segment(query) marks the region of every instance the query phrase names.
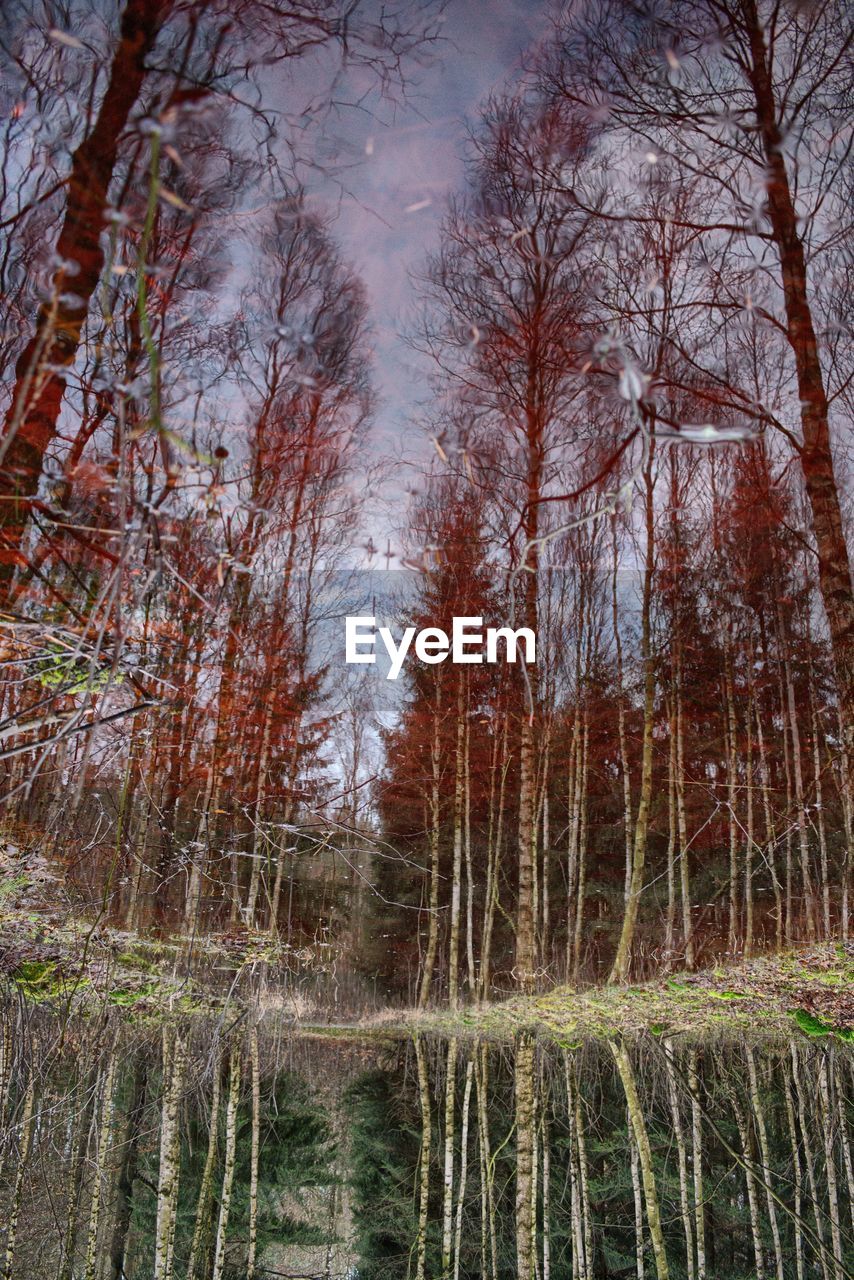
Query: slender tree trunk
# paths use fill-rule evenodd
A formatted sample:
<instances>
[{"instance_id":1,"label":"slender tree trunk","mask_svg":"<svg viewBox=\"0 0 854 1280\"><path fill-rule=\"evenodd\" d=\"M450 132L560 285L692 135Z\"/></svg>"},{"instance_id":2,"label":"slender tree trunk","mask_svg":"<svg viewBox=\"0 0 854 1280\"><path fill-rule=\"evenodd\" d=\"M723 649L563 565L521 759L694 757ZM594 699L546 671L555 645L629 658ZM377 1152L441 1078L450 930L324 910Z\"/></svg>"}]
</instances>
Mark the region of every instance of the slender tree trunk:
<instances>
[{"instance_id":1,"label":"slender tree trunk","mask_svg":"<svg viewBox=\"0 0 854 1280\"><path fill-rule=\"evenodd\" d=\"M676 912L675 875L675 858L677 827L675 790L676 758L675 691L671 685L669 713L668 789L668 840L666 854L667 892L667 904L665 934L665 967L669 969L673 964Z\"/></svg>"},{"instance_id":2,"label":"slender tree trunk","mask_svg":"<svg viewBox=\"0 0 854 1280\"><path fill-rule=\"evenodd\" d=\"M442 1280L449 1280L451 1273L452 1251L454 1173L455 1105L456 1075L456 1067L458 1052L458 1042L456 1037L452 1037L448 1044L444 1106L444 1148L443 1193L442 1268Z\"/></svg>"},{"instance_id":3,"label":"slender tree trunk","mask_svg":"<svg viewBox=\"0 0 854 1280\"><path fill-rule=\"evenodd\" d=\"M822 907L822 916L825 940L829 940L832 935L831 917L830 882L827 839L824 816L820 745L820 728L816 705L813 667L811 661L809 671L812 726L816 824L818 829L819 841Z\"/></svg>"},{"instance_id":4,"label":"slender tree trunk","mask_svg":"<svg viewBox=\"0 0 854 1280\"><path fill-rule=\"evenodd\" d=\"M631 1128L637 1148L641 1171L647 1218L658 1280L669 1280L669 1270L661 1222L660 1209L651 1148L631 1062L627 1049L623 1043L611 1040L610 1044L626 1098Z\"/></svg>"},{"instance_id":5,"label":"slender tree trunk","mask_svg":"<svg viewBox=\"0 0 854 1280\"><path fill-rule=\"evenodd\" d=\"M539 708L536 667L520 666L523 679L519 761L518 878L515 978L522 991L533 992L536 980L535 918L533 911L536 840L536 795L537 755L536 728ZM537 541L542 458L542 427L533 390L534 373L529 370L527 442L527 502L525 511L524 534L526 539L524 571L522 575L524 594L524 625L537 634L539 553Z\"/></svg>"},{"instance_id":6,"label":"slender tree trunk","mask_svg":"<svg viewBox=\"0 0 854 1280\"><path fill-rule=\"evenodd\" d=\"M509 771L508 739L509 735L509 718L505 713L500 738L500 754L498 758L498 789L491 785L490 816L486 899L484 907L484 922L482 946L480 980L480 999L486 999L490 987L491 973L491 949L495 915L498 904L499 870L504 831L504 814L507 776ZM493 810L493 800L497 800Z\"/></svg>"},{"instance_id":7,"label":"slender tree trunk","mask_svg":"<svg viewBox=\"0 0 854 1280\"><path fill-rule=\"evenodd\" d=\"M655 663L652 648L651 608L655 558L653 448L651 443L644 473L646 500L645 506L646 546L641 623L641 654L644 672L644 710L641 782L632 858L632 877L618 945L610 977L611 983L624 983L628 979L643 883L649 819L652 797L653 767L653 739L655 696Z\"/></svg>"},{"instance_id":8,"label":"slender tree trunk","mask_svg":"<svg viewBox=\"0 0 854 1280\"><path fill-rule=\"evenodd\" d=\"M250 1161L249 1206L249 1232L247 1258L247 1280L255 1280L258 1230L258 1197L260 1141L260 1069L257 1025L252 1025L249 1035L249 1044L251 1079L251 1138Z\"/></svg>"},{"instance_id":9,"label":"slender tree trunk","mask_svg":"<svg viewBox=\"0 0 854 1280\"><path fill-rule=\"evenodd\" d=\"M455 764L455 780L453 822L453 851L449 948L449 1004L451 1011L456 1012L459 1006L459 960L462 860L464 837L464 757L465 735L465 680L460 674L458 686Z\"/></svg>"},{"instance_id":10,"label":"slender tree trunk","mask_svg":"<svg viewBox=\"0 0 854 1280\"><path fill-rule=\"evenodd\" d=\"M572 980L577 983L580 969L586 877L588 820L589 723L589 711L585 702L583 718L583 725L580 778L580 816L578 842L577 887L573 944Z\"/></svg>"},{"instance_id":11,"label":"slender tree trunk","mask_svg":"<svg viewBox=\"0 0 854 1280\"><path fill-rule=\"evenodd\" d=\"M676 709L676 799L680 876L680 886L685 966L690 970L695 965L695 949L690 879L689 845L687 826L685 787L684 723L682 688L681 643L677 650L675 691Z\"/></svg>"},{"instance_id":12,"label":"slender tree trunk","mask_svg":"<svg viewBox=\"0 0 854 1280\"><path fill-rule=\"evenodd\" d=\"M762 714L758 699L754 694L754 709L759 759L759 768L765 830L765 848L772 879L772 885L775 901L775 939L778 950L782 949L784 933L784 914L782 888L777 870L775 849L777 840L771 802L770 777L764 735Z\"/></svg>"},{"instance_id":13,"label":"slender tree trunk","mask_svg":"<svg viewBox=\"0 0 854 1280\"><path fill-rule=\"evenodd\" d=\"M542 1204L543 1208L542 1237L542 1280L550 1280L551 1274L551 1177L550 1154L550 1135L547 1111L544 1104L541 1114L542 1185Z\"/></svg>"},{"instance_id":14,"label":"slender tree trunk","mask_svg":"<svg viewBox=\"0 0 854 1280\"><path fill-rule=\"evenodd\" d=\"M569 826L568 839L567 890L566 980L570 981L572 977L574 950L575 906L581 820L581 715L580 700L577 696L573 716L573 729L570 750L568 790Z\"/></svg>"},{"instance_id":15,"label":"slender tree trunk","mask_svg":"<svg viewBox=\"0 0 854 1280\"><path fill-rule=\"evenodd\" d=\"M226 1111L224 1163L220 1202L211 1273L212 1280L222 1280L225 1262L228 1226L236 1160L237 1116L240 1098L241 1076L241 1055L239 1042L235 1041L232 1047L230 1057L229 1090Z\"/></svg>"},{"instance_id":16,"label":"slender tree trunk","mask_svg":"<svg viewBox=\"0 0 854 1280\"><path fill-rule=\"evenodd\" d=\"M635 1238L635 1257L636 1271L638 1280L645 1280L643 1200L638 1147L631 1121L630 1113L627 1107L626 1114L626 1124L629 1137L630 1153L630 1169L633 1194Z\"/></svg>"},{"instance_id":17,"label":"slender tree trunk","mask_svg":"<svg viewBox=\"0 0 854 1280\"><path fill-rule=\"evenodd\" d=\"M95 1108L97 1093L97 1068L93 1066L84 1078L80 1080L86 1100L77 1119L76 1134L72 1136L72 1157L69 1171L65 1229L62 1240L56 1280L72 1280L75 1258L75 1248L81 1208L80 1201L87 1153L91 1137L93 1112Z\"/></svg>"},{"instance_id":18,"label":"slender tree trunk","mask_svg":"<svg viewBox=\"0 0 854 1280\"><path fill-rule=\"evenodd\" d=\"M787 944L791 944L794 938L793 879L791 817L793 806L791 754L789 743L788 721L785 688L781 668L779 677L780 691L780 712L783 723L782 728L783 757L785 781L785 868L784 872L785 888L785 939Z\"/></svg>"},{"instance_id":19,"label":"slender tree trunk","mask_svg":"<svg viewBox=\"0 0 854 1280\"><path fill-rule=\"evenodd\" d=\"M800 1228L803 1206L803 1195L802 1190L803 1182L801 1162L788 1068L788 1059L783 1059L783 1090L785 1098L787 1122L792 1156L794 1191L795 1249L796 1280L804 1280L803 1234Z\"/></svg>"},{"instance_id":20,"label":"slender tree trunk","mask_svg":"<svg viewBox=\"0 0 854 1280\"><path fill-rule=\"evenodd\" d=\"M833 1063L834 1089L837 1109L836 1116L846 1178L850 1222L854 1228L854 1166L849 1139L849 1126L842 1089L841 1072L837 1055L834 1055Z\"/></svg>"},{"instance_id":21,"label":"slender tree trunk","mask_svg":"<svg viewBox=\"0 0 854 1280\"><path fill-rule=\"evenodd\" d=\"M469 704L468 679L466 685L466 722L464 752L464 842L466 877L466 950L469 999L477 1000L477 978L474 949L474 877L472 857L471 786L471 726L468 712Z\"/></svg>"},{"instance_id":22,"label":"slender tree trunk","mask_svg":"<svg viewBox=\"0 0 854 1280\"><path fill-rule=\"evenodd\" d=\"M702 1109L700 1103L700 1071L699 1052L694 1049L689 1051L688 1064L688 1082L691 1099L692 1133L692 1156L695 1232L697 1259L696 1280L706 1280L705 1210L704 1199L702 1121Z\"/></svg>"},{"instance_id":23,"label":"slender tree trunk","mask_svg":"<svg viewBox=\"0 0 854 1280\"><path fill-rule=\"evenodd\" d=\"M146 1099L147 1074L144 1059L139 1056L135 1066L122 1148L122 1159L118 1174L107 1270L108 1280L122 1280L125 1269L125 1258L133 1204L133 1190L138 1166L139 1144Z\"/></svg>"},{"instance_id":24,"label":"slender tree trunk","mask_svg":"<svg viewBox=\"0 0 854 1280\"><path fill-rule=\"evenodd\" d=\"M459 1280L463 1216L467 1180L468 1158L468 1142L470 1107L474 1062L474 1058L470 1056L466 1069L462 1114L461 1137L460 1171L457 1195L454 1250L453 1279Z\"/></svg>"},{"instance_id":25,"label":"slender tree trunk","mask_svg":"<svg viewBox=\"0 0 854 1280\"><path fill-rule=\"evenodd\" d=\"M154 1250L154 1280L171 1280L172 1261L175 1227L174 1213L180 1170L180 1135L178 1126L179 1108L185 1063L184 1048L175 1029L166 1025L162 1034L163 1092L160 1137L160 1153Z\"/></svg>"},{"instance_id":26,"label":"slender tree trunk","mask_svg":"<svg viewBox=\"0 0 854 1280\"><path fill-rule=\"evenodd\" d=\"M695 1280L695 1267L694 1238L689 1195L687 1149L679 1102L679 1096L674 1065L674 1054L672 1042L667 1038L663 1043L671 1117L676 1140L679 1174L680 1204L686 1247L686 1273L689 1280Z\"/></svg>"},{"instance_id":27,"label":"slender tree trunk","mask_svg":"<svg viewBox=\"0 0 854 1280\"><path fill-rule=\"evenodd\" d=\"M20 1125L20 1138L17 1169L11 1199L7 1210L6 1227L6 1243L4 1267L4 1280L12 1280L22 1195L28 1170L33 1131L35 1094L35 1073L31 1066L24 1096L22 1117Z\"/></svg>"},{"instance_id":28,"label":"slender tree trunk","mask_svg":"<svg viewBox=\"0 0 854 1280\"><path fill-rule=\"evenodd\" d=\"M128 0L122 15L118 38L104 94L93 127L71 156L64 218L53 254L58 265L49 297L39 309L35 330L17 362L15 385L0 444L0 523L0 591L5 595L20 554L29 504L38 487L46 454L54 437L67 384L66 372L75 362L92 299L99 283L105 259L102 245L110 186L118 156L120 140L144 84L146 63L171 6L171 0Z\"/></svg>"},{"instance_id":29,"label":"slender tree trunk","mask_svg":"<svg viewBox=\"0 0 854 1280\"><path fill-rule=\"evenodd\" d=\"M218 1056L214 1066L207 1151L200 1186L196 1209L193 1235L187 1269L187 1280L195 1280L200 1273L204 1243L208 1232L211 1206L213 1199L213 1178L217 1152L221 1082L221 1063Z\"/></svg>"},{"instance_id":30,"label":"slender tree trunk","mask_svg":"<svg viewBox=\"0 0 854 1280\"><path fill-rule=\"evenodd\" d=\"M745 1175L755 1259L756 1280L765 1280L765 1263L760 1224L760 1218L755 1176L753 1170L753 1163L751 1155L748 1123L740 1100L734 1090L731 1095L731 1100L739 1134L743 1157L743 1166Z\"/></svg>"},{"instance_id":31,"label":"slender tree trunk","mask_svg":"<svg viewBox=\"0 0 854 1280\"><path fill-rule=\"evenodd\" d=\"M838 763L838 787L842 803L845 844L840 875L840 895L841 933L843 942L847 943L849 939L849 888L851 876L851 869L854 864L854 801L852 801L851 768L844 752L840 752Z\"/></svg>"},{"instance_id":32,"label":"slender tree trunk","mask_svg":"<svg viewBox=\"0 0 854 1280\"><path fill-rule=\"evenodd\" d=\"M737 726L735 708L731 648L728 638L725 657L725 702L727 715L725 739L726 743L729 850L729 908L728 947L730 955L734 957L738 954L740 933L738 904L739 899L738 848L739 841L736 810L737 794Z\"/></svg>"},{"instance_id":33,"label":"slender tree trunk","mask_svg":"<svg viewBox=\"0 0 854 1280\"><path fill-rule=\"evenodd\" d=\"M100 1123L93 1172L93 1188L90 1208L89 1229L84 1274L85 1280L96 1280L96 1270L98 1258L97 1248L101 1214L102 1194L102 1183L107 1174L113 1115L113 1086L118 1048L114 1047L109 1055L103 1081Z\"/></svg>"},{"instance_id":34,"label":"slender tree trunk","mask_svg":"<svg viewBox=\"0 0 854 1280\"><path fill-rule=\"evenodd\" d=\"M828 1280L824 1228L823 1197L820 1198L816 1182L814 1158L811 1139L807 1122L806 1109L801 1079L802 1067L794 1041L790 1046L792 1068L792 1079L794 1084L805 1163L819 1248L819 1259L824 1280Z\"/></svg>"},{"instance_id":35,"label":"slender tree trunk","mask_svg":"<svg viewBox=\"0 0 854 1280\"><path fill-rule=\"evenodd\" d=\"M533 1197L534 1055L534 1040L529 1034L524 1033L517 1039L515 1057L516 1185L515 1204L516 1252L516 1280L533 1280L535 1259L532 1249L532 1222L535 1206Z\"/></svg>"},{"instance_id":36,"label":"slender tree trunk","mask_svg":"<svg viewBox=\"0 0 854 1280\"><path fill-rule=\"evenodd\" d=\"M746 781L746 823L744 885L744 936L743 953L746 959L752 955L754 942L754 917L753 856L755 840L755 826L753 780L754 770L752 724L750 698L748 698L746 721Z\"/></svg>"},{"instance_id":37,"label":"slender tree trunk","mask_svg":"<svg viewBox=\"0 0 854 1280\"><path fill-rule=\"evenodd\" d=\"M776 1212L775 1202L770 1189L774 1176L770 1161L769 1145L754 1056L751 1048L747 1044L746 1049L751 1102L758 1136L763 1180L766 1185L766 1202L774 1247L775 1267L778 1280L784 1280L782 1247Z\"/></svg>"},{"instance_id":38,"label":"slender tree trunk","mask_svg":"<svg viewBox=\"0 0 854 1280\"><path fill-rule=\"evenodd\" d=\"M569 1051L564 1048L563 1055L567 1100L567 1111L569 1131L569 1171L570 1193L571 1233L570 1237L573 1280L588 1280L588 1270L585 1259L582 1208L580 1186L575 1098L575 1089L573 1081L573 1069L571 1065Z\"/></svg>"},{"instance_id":39,"label":"slender tree trunk","mask_svg":"<svg viewBox=\"0 0 854 1280\"><path fill-rule=\"evenodd\" d=\"M416 1246L416 1280L426 1280L426 1256L427 1228L429 1208L429 1192L431 1145L431 1121L429 1079L425 1054L420 1037L416 1035L415 1042L421 1116L421 1140L418 1213L418 1228Z\"/></svg>"},{"instance_id":40,"label":"slender tree trunk","mask_svg":"<svg viewBox=\"0 0 854 1280\"><path fill-rule=\"evenodd\" d=\"M482 1199L484 1223L488 1224L490 1280L498 1280L498 1249L494 1187L494 1164L491 1149L489 1125L488 1090L488 1046L482 1042L477 1048L476 1076L479 1140L481 1155ZM486 1224L482 1231L486 1235Z\"/></svg>"},{"instance_id":41,"label":"slender tree trunk","mask_svg":"<svg viewBox=\"0 0 854 1280\"><path fill-rule=\"evenodd\" d=\"M804 910L807 939L814 939L816 934L815 919L815 906L810 865L808 830L800 732L798 722L796 693L787 648L787 637L781 604L778 598L777 604L779 639L791 739L792 769L794 783L801 876L804 899Z\"/></svg>"},{"instance_id":42,"label":"slender tree trunk","mask_svg":"<svg viewBox=\"0 0 854 1280\"><path fill-rule=\"evenodd\" d=\"M631 782L626 725L623 654L619 620L617 581L618 563L619 564L616 517L612 522L612 544L613 548L612 573L612 622L615 646L618 706L618 733L623 791L623 810L625 853L624 903L627 908L631 890L633 838L633 813L631 791Z\"/></svg>"},{"instance_id":43,"label":"slender tree trunk","mask_svg":"<svg viewBox=\"0 0 854 1280\"><path fill-rule=\"evenodd\" d=\"M831 1088L828 1069L828 1055L826 1051L821 1051L818 1072L819 1095L822 1119L821 1127L824 1144L826 1177L828 1194L828 1213L830 1224L832 1247L834 1280L844 1280L844 1269L835 1150L834 1146L835 1116L831 1100Z\"/></svg>"},{"instance_id":44,"label":"slender tree trunk","mask_svg":"<svg viewBox=\"0 0 854 1280\"><path fill-rule=\"evenodd\" d=\"M819 585L828 621L844 735L844 749L849 765L854 757L854 599L850 563L836 481L828 419L828 404L820 355L811 312L803 239L790 185L765 33L755 0L744 0L742 8L751 57L748 73L755 99L757 121L765 159L769 222L779 257L788 337L796 367L803 443L800 457L818 557Z\"/></svg>"},{"instance_id":45,"label":"slender tree trunk","mask_svg":"<svg viewBox=\"0 0 854 1280\"><path fill-rule=\"evenodd\" d=\"M272 729L272 700L268 699L265 705L261 744L256 783L256 792L250 853L251 863L246 912L246 923L248 928L254 928L257 902L261 878L261 853L268 845L262 829L264 810L268 762Z\"/></svg>"},{"instance_id":46,"label":"slender tree trunk","mask_svg":"<svg viewBox=\"0 0 854 1280\"><path fill-rule=\"evenodd\" d=\"M441 743L440 731L441 697L441 685L437 676L435 683L435 701L433 715L433 731L431 745L431 793L430 860L431 864L428 927L428 939L419 993L418 1006L420 1010L426 1008L429 1002L438 943L439 880Z\"/></svg>"},{"instance_id":47,"label":"slender tree trunk","mask_svg":"<svg viewBox=\"0 0 854 1280\"><path fill-rule=\"evenodd\" d=\"M536 774L534 728L527 707L522 714L520 738L520 787L518 845L518 885L515 977L522 991L533 993L535 982L535 959L533 903L533 866L535 839L535 780Z\"/></svg>"},{"instance_id":48,"label":"slender tree trunk","mask_svg":"<svg viewBox=\"0 0 854 1280\"><path fill-rule=\"evenodd\" d=\"M542 914L540 935L541 963L545 971L550 968L550 894L551 858L550 797L549 793L550 777L550 743L547 742L543 763L542 804L542 877L541 910Z\"/></svg>"}]
</instances>

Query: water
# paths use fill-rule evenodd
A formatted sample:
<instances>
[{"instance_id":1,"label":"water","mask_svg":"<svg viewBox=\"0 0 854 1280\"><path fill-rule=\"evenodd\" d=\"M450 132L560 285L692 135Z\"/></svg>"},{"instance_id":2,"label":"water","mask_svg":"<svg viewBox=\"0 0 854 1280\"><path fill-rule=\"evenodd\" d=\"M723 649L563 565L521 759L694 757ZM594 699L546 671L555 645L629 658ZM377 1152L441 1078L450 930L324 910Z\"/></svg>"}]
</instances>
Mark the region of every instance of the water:
<instances>
[{"instance_id":1,"label":"water","mask_svg":"<svg viewBox=\"0 0 854 1280\"><path fill-rule=\"evenodd\" d=\"M582 1277L815 1277L842 1280L854 1267L851 1105L854 1094L854 1064L849 1046L826 1039L745 1043L642 1039L560 1045L523 1036L514 1043L385 1032L297 1034L269 1016L253 1027L244 1013L156 1024L117 1016L66 1019L45 1007L9 1002L3 1023L1 1211L7 1223L4 1277L104 1280L271 1277L384 1280L425 1277Z\"/></svg>"}]
</instances>

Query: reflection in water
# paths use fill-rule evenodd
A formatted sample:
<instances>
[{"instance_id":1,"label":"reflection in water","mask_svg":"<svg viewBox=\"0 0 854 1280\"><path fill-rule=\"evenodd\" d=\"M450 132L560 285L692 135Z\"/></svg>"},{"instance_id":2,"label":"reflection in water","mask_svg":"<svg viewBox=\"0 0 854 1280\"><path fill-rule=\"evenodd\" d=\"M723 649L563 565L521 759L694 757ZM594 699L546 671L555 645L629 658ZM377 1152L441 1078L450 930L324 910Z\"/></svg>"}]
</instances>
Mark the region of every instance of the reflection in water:
<instances>
[{"instance_id":1,"label":"reflection in water","mask_svg":"<svg viewBox=\"0 0 854 1280\"><path fill-rule=\"evenodd\" d=\"M854 1266L854 1175L851 1132L854 1062L849 1046L824 1040L701 1044L656 1038L560 1046L521 1036L513 1046L458 1039L372 1040L295 1037L268 1023L175 1021L163 1027L104 1019L65 1021L44 1009L9 1003L3 1014L0 1069L0 1210L5 1226L0 1261L2 1279L57 1276L59 1280L229 1280L272 1277L378 1280L470 1277L593 1280L621 1277L845 1280Z\"/></svg>"}]
</instances>

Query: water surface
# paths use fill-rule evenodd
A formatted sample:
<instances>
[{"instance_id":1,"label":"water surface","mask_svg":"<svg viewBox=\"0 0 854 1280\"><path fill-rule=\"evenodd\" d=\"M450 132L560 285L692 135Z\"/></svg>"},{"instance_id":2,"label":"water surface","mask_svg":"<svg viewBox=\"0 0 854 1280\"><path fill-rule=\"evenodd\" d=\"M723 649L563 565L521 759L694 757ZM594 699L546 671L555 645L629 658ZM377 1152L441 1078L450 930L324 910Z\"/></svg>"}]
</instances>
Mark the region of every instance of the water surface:
<instances>
[{"instance_id":1,"label":"water surface","mask_svg":"<svg viewBox=\"0 0 854 1280\"><path fill-rule=\"evenodd\" d=\"M854 1268L852 1125L854 1063L849 1046L826 1038L732 1043L658 1038L562 1045L521 1036L513 1043L420 1036L296 1033L268 1017L255 1026L239 1011L219 1018L133 1023L117 1016L65 1019L44 1007L9 1003L3 1020L1 1181L6 1280L55 1275L60 1280L133 1280L195 1277L458 1278L754 1277L844 1279Z\"/></svg>"}]
</instances>

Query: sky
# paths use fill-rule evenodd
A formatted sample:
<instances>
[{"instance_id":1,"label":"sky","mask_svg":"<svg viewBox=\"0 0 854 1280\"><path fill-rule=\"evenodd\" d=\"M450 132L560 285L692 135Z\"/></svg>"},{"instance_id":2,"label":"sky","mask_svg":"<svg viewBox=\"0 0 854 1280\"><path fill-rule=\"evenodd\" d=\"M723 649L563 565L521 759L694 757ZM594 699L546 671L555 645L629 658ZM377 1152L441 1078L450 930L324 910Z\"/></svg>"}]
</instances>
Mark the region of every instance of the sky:
<instances>
[{"instance_id":1,"label":"sky","mask_svg":"<svg viewBox=\"0 0 854 1280\"><path fill-rule=\"evenodd\" d=\"M344 190L331 183L317 187L319 197L338 210L332 232L367 286L375 337L374 383L380 400L371 433L371 449L375 457L395 460L378 491L369 495L366 514L367 535L384 548L399 521L407 497L432 449L426 435L416 427L420 408L427 396L426 365L405 343L402 335L415 300L410 275L439 244L440 224L449 194L462 188L467 125L476 120L479 104L490 94L519 78L524 54L545 37L549 25L546 0L449 0L431 65L415 70L408 103L393 109L387 104L376 104L374 114L346 112L335 122L325 143L352 161L342 179ZM384 556L374 564L385 569L388 562Z\"/></svg>"}]
</instances>

